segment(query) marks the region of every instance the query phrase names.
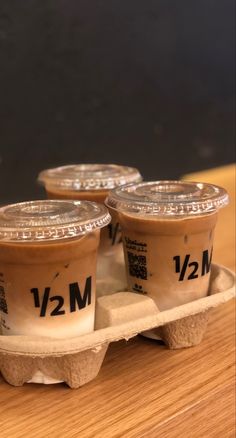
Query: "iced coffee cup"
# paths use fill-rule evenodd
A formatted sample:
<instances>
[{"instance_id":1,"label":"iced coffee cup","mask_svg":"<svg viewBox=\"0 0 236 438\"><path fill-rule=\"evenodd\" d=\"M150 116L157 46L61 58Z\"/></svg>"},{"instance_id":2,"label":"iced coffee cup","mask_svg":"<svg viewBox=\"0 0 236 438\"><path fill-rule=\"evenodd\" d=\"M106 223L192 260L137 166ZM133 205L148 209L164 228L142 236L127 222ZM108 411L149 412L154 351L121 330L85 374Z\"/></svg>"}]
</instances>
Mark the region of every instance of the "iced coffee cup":
<instances>
[{"instance_id":1,"label":"iced coffee cup","mask_svg":"<svg viewBox=\"0 0 236 438\"><path fill-rule=\"evenodd\" d=\"M97 254L101 228L108 225L111 217L104 205L87 201L51 200L18 203L0 208L0 311L2 331L4 335L31 335L64 338L78 336L94 330L96 274Z\"/></svg>"},{"instance_id":2,"label":"iced coffee cup","mask_svg":"<svg viewBox=\"0 0 236 438\"><path fill-rule=\"evenodd\" d=\"M197 299L206 296L208 292L215 226L217 221L217 211L228 203L228 195L224 189L213 185L193 182L173 181L156 181L129 185L115 189L109 195L106 201L106 205L117 212L122 231L128 286L129 290L141 294L146 294L154 299L160 310L165 310Z\"/></svg>"},{"instance_id":3,"label":"iced coffee cup","mask_svg":"<svg viewBox=\"0 0 236 438\"><path fill-rule=\"evenodd\" d=\"M80 164L76 165L69 165L43 171L39 174L38 181L44 185L49 199L71 199L88 200L103 203L110 190L125 184L137 182L141 181L141 176L138 170L131 167L108 164ZM97 293L101 295L115 291L124 290L127 286L124 264L124 258L120 228L115 211L111 213L112 217L111 223L106 227L102 229L99 250L97 277Z\"/></svg>"}]
</instances>

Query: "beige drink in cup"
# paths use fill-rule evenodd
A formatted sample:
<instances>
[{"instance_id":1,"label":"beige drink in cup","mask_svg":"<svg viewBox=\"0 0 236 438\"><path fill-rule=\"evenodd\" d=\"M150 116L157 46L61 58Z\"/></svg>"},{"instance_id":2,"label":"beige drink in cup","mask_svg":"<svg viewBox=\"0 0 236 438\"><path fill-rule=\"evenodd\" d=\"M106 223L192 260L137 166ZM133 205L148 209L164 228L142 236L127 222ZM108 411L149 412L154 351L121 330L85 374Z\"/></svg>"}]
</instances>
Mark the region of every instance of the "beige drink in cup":
<instances>
[{"instance_id":1,"label":"beige drink in cup","mask_svg":"<svg viewBox=\"0 0 236 438\"><path fill-rule=\"evenodd\" d=\"M108 225L111 217L104 205L87 201L51 200L26 202L10 205L0 208L0 305L1 327L4 335L25 335L46 336L60 338L74 337L94 330L97 255L101 228Z\"/></svg>"},{"instance_id":2,"label":"beige drink in cup","mask_svg":"<svg viewBox=\"0 0 236 438\"><path fill-rule=\"evenodd\" d=\"M130 183L138 182L142 179L138 170L132 167L109 164L79 164L75 165L69 165L42 171L39 175L38 180L44 185L49 199L85 199L103 204L110 190L125 184ZM115 211L111 212L112 219L110 224L106 227L102 229L99 250L97 276L97 293L100 295L126 289L127 285L124 264L124 258L120 228Z\"/></svg>"},{"instance_id":3,"label":"beige drink in cup","mask_svg":"<svg viewBox=\"0 0 236 438\"><path fill-rule=\"evenodd\" d=\"M179 181L158 181L132 184L113 190L107 198L106 203L110 210L117 211L122 230L128 285L129 290L137 293L146 294L154 299L160 310L165 310L197 299L206 296L208 292L215 226L217 221L217 210L228 203L228 196L225 189L208 184Z\"/></svg>"}]
</instances>

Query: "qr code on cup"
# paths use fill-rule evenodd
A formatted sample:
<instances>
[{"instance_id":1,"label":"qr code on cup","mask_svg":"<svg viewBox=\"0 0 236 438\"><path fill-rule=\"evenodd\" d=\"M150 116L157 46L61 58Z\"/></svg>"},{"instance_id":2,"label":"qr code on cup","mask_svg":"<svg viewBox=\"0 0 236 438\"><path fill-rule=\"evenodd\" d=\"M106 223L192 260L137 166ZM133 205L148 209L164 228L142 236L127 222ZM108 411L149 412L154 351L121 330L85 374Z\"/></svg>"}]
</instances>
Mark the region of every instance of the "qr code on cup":
<instances>
[{"instance_id":1,"label":"qr code on cup","mask_svg":"<svg viewBox=\"0 0 236 438\"><path fill-rule=\"evenodd\" d=\"M132 276L143 280L147 280L147 263L146 256L141 255L137 255L129 251L127 252L128 260L129 272L130 276Z\"/></svg>"}]
</instances>

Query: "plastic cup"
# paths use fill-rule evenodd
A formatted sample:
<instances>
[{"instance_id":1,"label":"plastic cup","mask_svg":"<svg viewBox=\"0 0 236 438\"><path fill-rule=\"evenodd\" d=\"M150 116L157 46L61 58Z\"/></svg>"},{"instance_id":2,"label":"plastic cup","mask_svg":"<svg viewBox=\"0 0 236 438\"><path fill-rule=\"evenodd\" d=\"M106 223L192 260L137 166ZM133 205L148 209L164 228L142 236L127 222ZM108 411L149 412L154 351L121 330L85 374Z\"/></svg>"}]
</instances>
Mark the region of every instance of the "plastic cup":
<instances>
[{"instance_id":1,"label":"plastic cup","mask_svg":"<svg viewBox=\"0 0 236 438\"><path fill-rule=\"evenodd\" d=\"M108 224L110 220L110 216L105 206L87 201L74 201L46 200L19 203L0 208L0 310L2 331L4 335L30 335L63 338L78 336L94 330L96 277L97 253L100 235L100 229Z\"/></svg>"},{"instance_id":2,"label":"plastic cup","mask_svg":"<svg viewBox=\"0 0 236 438\"><path fill-rule=\"evenodd\" d=\"M138 182L142 179L138 170L131 167L109 164L79 164L75 165L70 165L42 171L39 175L38 179L40 183L44 185L49 199L85 199L103 204L110 190L128 183ZM126 289L127 285L124 264L124 258L120 228L115 211L111 213L112 219L110 224L106 227L102 229L99 250L97 276L97 293L100 295Z\"/></svg>"},{"instance_id":3,"label":"plastic cup","mask_svg":"<svg viewBox=\"0 0 236 438\"><path fill-rule=\"evenodd\" d=\"M128 289L137 293L146 294L154 299L161 311L204 297L208 292L215 226L217 221L217 211L228 203L228 195L224 189L213 185L200 183L179 181L158 181L127 185L111 191L106 201L106 205L117 212L122 231L128 285Z\"/></svg>"}]
</instances>

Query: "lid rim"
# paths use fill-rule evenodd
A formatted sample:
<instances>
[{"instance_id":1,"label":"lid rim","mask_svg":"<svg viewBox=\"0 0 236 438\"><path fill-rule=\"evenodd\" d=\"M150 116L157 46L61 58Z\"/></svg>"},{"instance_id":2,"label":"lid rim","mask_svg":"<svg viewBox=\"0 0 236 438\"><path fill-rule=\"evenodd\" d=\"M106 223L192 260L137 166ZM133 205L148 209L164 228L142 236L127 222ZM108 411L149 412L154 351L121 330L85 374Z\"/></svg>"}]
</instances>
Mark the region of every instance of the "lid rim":
<instances>
[{"instance_id":1,"label":"lid rim","mask_svg":"<svg viewBox=\"0 0 236 438\"><path fill-rule=\"evenodd\" d=\"M102 204L89 201L57 200L39 200L37 201L30 201L7 205L0 209L0 241L8 242L20 242L30 241L35 243L44 241L68 239L72 237L79 237L109 224L111 217L106 207Z\"/></svg>"},{"instance_id":2,"label":"lid rim","mask_svg":"<svg viewBox=\"0 0 236 438\"><path fill-rule=\"evenodd\" d=\"M182 180L178 181L162 180L164 181L153 181L134 184L130 184L114 190L109 194L105 201L105 205L114 209L135 214L146 214L165 217L198 215L211 213L227 205L229 201L229 197L226 191L221 187L206 183L191 182ZM175 191L171 192L163 189L165 187L174 186L182 188L192 188L196 191L183 193ZM162 191L157 191L161 184Z\"/></svg>"},{"instance_id":3,"label":"lid rim","mask_svg":"<svg viewBox=\"0 0 236 438\"><path fill-rule=\"evenodd\" d=\"M76 191L103 190L106 191L125 184L134 182L138 182L142 180L141 175L137 168L113 164L76 164L74 165L68 165L44 170L39 173L38 178L38 182L44 186L49 188L67 191L71 190Z\"/></svg>"}]
</instances>

